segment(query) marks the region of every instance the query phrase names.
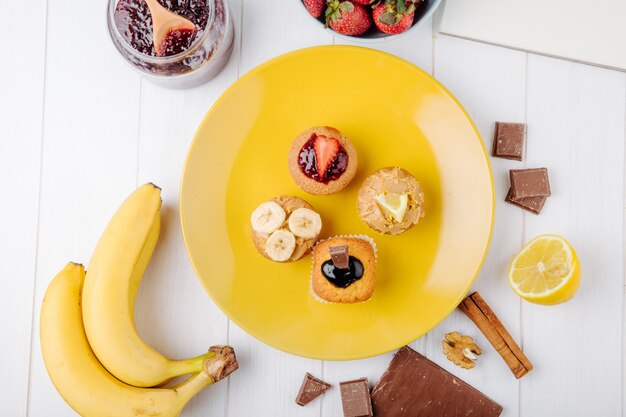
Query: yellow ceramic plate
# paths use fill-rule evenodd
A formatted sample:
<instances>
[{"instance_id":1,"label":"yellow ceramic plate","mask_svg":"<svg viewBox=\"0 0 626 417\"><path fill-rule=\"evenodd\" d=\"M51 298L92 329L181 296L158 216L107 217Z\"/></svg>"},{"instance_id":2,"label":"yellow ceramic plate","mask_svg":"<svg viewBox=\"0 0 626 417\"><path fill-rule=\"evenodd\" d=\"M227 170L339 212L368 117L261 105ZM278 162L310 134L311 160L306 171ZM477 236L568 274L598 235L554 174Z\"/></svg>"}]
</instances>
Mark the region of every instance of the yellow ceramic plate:
<instances>
[{"instance_id":1,"label":"yellow ceramic plate","mask_svg":"<svg viewBox=\"0 0 626 417\"><path fill-rule=\"evenodd\" d=\"M185 243L198 276L214 301L237 325L265 343L294 354L319 359L343 360L367 357L393 350L427 333L456 307L476 277L488 248L494 215L493 185L488 158L478 132L461 106L443 86L417 67L394 56L364 48L345 46L325 46L296 51L269 61L243 76L221 96L202 122L189 151L182 182L181 214ZM378 247L375 294L369 301L352 305L319 303L310 294L311 257L287 265L269 261L257 252L250 237L250 214L258 204L282 194L305 197L323 217L323 236L364 233L374 238ZM316 125L332 125L348 135L359 153L358 175L344 191L330 196L311 196L300 190L289 174L287 156L292 140L304 129ZM397 165L411 172L425 188L426 216L418 225L400 236L386 236L369 229L358 217L356 206L358 187L366 176L381 167Z\"/></svg>"}]
</instances>

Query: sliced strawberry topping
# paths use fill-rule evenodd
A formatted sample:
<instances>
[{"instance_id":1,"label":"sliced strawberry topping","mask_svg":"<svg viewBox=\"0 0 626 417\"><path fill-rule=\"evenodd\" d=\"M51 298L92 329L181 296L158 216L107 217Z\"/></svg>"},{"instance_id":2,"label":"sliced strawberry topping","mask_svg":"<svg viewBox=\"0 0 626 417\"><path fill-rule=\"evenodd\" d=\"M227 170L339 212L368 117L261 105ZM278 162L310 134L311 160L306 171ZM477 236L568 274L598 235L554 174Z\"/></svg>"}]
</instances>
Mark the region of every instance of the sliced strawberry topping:
<instances>
[{"instance_id":1,"label":"sliced strawberry topping","mask_svg":"<svg viewBox=\"0 0 626 417\"><path fill-rule=\"evenodd\" d=\"M313 134L307 142L303 145L298 157L298 163L303 174L317 182L326 183L330 181L336 180L346 171L348 164L348 154L336 138L330 138L326 136Z\"/></svg>"},{"instance_id":2,"label":"sliced strawberry topping","mask_svg":"<svg viewBox=\"0 0 626 417\"><path fill-rule=\"evenodd\" d=\"M323 179L331 165L338 155L340 148L340 143L336 138L332 138L322 135L317 135L314 144L314 149L316 157L318 172Z\"/></svg>"}]
</instances>

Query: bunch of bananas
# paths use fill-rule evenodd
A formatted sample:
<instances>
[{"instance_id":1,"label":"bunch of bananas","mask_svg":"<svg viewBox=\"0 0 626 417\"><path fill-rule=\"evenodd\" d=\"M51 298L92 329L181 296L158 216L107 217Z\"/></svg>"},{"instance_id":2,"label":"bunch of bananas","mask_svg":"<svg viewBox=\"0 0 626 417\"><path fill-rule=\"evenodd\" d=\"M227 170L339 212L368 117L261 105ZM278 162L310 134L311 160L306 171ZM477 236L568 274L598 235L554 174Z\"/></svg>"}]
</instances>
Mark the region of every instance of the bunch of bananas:
<instances>
[{"instance_id":1,"label":"bunch of bananas","mask_svg":"<svg viewBox=\"0 0 626 417\"><path fill-rule=\"evenodd\" d=\"M43 357L50 378L65 401L83 417L161 416L166 417L178 416L189 400L202 389L224 378L237 369L238 365L233 349L228 346L214 346L205 354L191 359L179 360L169 359L145 344L137 334L134 322L134 301L140 281L157 241L160 228L161 189L152 184L145 184L131 194L113 216L96 247L86 273L83 265L70 263L52 280L45 294L41 310L40 334ZM162 387L173 378L185 374L193 374L187 380L173 387Z\"/></svg>"}]
</instances>

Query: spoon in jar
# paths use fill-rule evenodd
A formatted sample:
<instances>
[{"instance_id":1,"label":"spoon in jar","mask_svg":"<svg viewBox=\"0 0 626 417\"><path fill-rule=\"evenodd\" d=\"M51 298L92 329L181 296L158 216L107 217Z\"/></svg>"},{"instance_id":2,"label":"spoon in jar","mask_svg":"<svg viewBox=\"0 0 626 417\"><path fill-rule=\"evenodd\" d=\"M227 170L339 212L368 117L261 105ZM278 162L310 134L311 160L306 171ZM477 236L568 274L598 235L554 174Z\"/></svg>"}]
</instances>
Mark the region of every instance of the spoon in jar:
<instances>
[{"instance_id":1,"label":"spoon in jar","mask_svg":"<svg viewBox=\"0 0 626 417\"><path fill-rule=\"evenodd\" d=\"M196 30L195 24L189 20L171 11L163 6L156 0L144 0L148 6L152 17L153 29L153 43L157 56L164 56L166 52L166 42L168 35L178 32L179 33L192 32Z\"/></svg>"}]
</instances>

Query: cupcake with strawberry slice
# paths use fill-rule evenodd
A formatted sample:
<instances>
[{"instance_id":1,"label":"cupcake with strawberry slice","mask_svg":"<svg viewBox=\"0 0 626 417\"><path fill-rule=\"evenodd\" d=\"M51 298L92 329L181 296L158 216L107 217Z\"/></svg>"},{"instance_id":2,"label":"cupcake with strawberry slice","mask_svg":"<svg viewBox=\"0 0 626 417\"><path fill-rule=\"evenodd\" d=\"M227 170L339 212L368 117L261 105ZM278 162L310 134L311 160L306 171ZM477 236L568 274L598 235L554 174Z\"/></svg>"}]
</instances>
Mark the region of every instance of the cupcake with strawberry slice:
<instances>
[{"instance_id":1,"label":"cupcake with strawberry slice","mask_svg":"<svg viewBox=\"0 0 626 417\"><path fill-rule=\"evenodd\" d=\"M288 156L289 169L292 177L299 187L310 194L321 195L333 194L345 188L352 180L356 173L358 163L356 149L346 136L335 128L327 126L316 126L304 131L294 140Z\"/></svg>"}]
</instances>

